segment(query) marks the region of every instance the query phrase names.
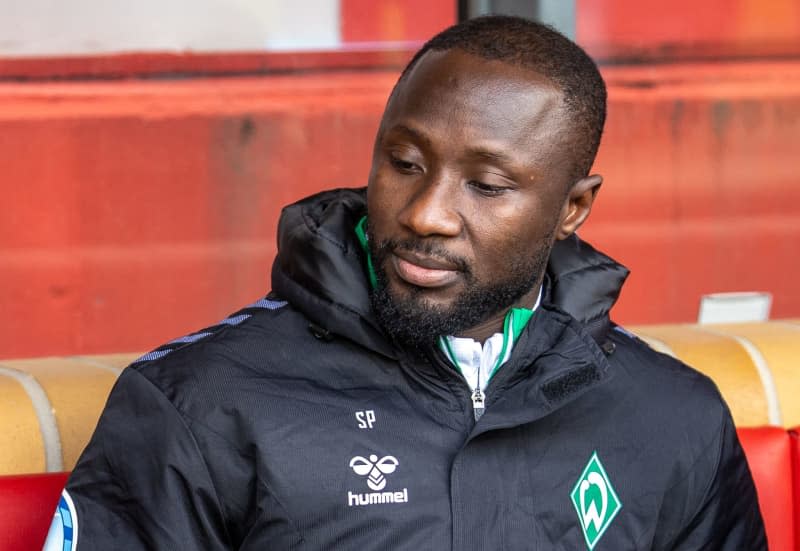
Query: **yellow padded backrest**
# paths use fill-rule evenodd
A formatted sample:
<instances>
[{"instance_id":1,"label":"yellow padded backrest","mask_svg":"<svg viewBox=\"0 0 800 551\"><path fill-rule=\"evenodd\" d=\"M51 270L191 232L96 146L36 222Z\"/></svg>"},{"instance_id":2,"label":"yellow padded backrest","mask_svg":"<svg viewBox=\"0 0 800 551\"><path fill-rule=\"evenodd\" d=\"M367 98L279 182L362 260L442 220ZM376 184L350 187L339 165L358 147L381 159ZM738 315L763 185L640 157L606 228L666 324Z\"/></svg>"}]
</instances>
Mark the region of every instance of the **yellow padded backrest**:
<instances>
[{"instance_id":1,"label":"yellow padded backrest","mask_svg":"<svg viewBox=\"0 0 800 551\"><path fill-rule=\"evenodd\" d=\"M19 360L0 360L0 474L16 474L49 471L53 472L72 469L91 435L113 384L123 367L135 359L138 354L115 354L103 356L56 358L43 358Z\"/></svg>"}]
</instances>

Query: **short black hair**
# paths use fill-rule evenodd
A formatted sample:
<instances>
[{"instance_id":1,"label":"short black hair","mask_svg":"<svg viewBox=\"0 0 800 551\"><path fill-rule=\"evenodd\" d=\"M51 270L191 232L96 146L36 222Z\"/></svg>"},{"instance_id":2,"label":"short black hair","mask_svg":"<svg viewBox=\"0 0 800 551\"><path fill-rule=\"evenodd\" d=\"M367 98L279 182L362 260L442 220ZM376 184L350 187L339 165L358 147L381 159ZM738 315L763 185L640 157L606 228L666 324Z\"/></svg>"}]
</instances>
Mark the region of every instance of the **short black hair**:
<instances>
[{"instance_id":1,"label":"short black hair","mask_svg":"<svg viewBox=\"0 0 800 551\"><path fill-rule=\"evenodd\" d=\"M576 136L574 172L571 176L576 180L587 175L594 161L601 138L606 116L606 86L594 61L576 44L549 26L519 17L509 16L485 16L464 21L444 30L425 43L406 66L398 80L398 85L428 51L442 51L457 49L487 60L496 60L537 72L555 84L562 92L564 105L570 116Z\"/></svg>"}]
</instances>

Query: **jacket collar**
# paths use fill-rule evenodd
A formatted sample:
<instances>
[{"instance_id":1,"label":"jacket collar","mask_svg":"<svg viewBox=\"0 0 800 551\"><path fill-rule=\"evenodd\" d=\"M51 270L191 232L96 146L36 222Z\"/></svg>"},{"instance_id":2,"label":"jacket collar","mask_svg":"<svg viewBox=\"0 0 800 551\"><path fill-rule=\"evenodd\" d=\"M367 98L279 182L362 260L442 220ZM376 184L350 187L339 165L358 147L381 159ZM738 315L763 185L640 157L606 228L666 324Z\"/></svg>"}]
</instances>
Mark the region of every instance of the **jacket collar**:
<instances>
[{"instance_id":1,"label":"jacket collar","mask_svg":"<svg viewBox=\"0 0 800 551\"><path fill-rule=\"evenodd\" d=\"M486 412L472 436L494 429L516 426L537 420L562 407L611 378L612 372L605 354L581 323L565 312L552 305L543 304L523 334L507 367L498 373L496 383L489 394ZM523 378L527 384L517 385ZM520 391L509 391L512 387Z\"/></svg>"}]
</instances>

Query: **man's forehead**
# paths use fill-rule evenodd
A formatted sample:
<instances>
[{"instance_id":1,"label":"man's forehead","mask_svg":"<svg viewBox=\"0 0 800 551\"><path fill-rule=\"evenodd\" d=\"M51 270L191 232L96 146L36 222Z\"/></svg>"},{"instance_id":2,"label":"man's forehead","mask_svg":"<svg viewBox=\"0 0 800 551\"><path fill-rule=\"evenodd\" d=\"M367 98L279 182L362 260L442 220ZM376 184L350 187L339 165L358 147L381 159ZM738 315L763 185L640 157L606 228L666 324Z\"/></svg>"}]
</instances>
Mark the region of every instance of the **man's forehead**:
<instances>
[{"instance_id":1,"label":"man's forehead","mask_svg":"<svg viewBox=\"0 0 800 551\"><path fill-rule=\"evenodd\" d=\"M534 71L494 60L487 60L459 50L428 51L397 86L384 114L383 129L401 128L424 129L435 121L448 120L459 131L487 132L491 136L509 138L518 135L552 134L562 129L564 119L561 107L563 94L549 79Z\"/></svg>"},{"instance_id":2,"label":"man's forehead","mask_svg":"<svg viewBox=\"0 0 800 551\"><path fill-rule=\"evenodd\" d=\"M419 86L442 86L449 90L456 92L470 91L478 83L484 88L501 90L511 88L515 88L520 91L527 87L539 93L547 93L561 97L561 89L550 79L537 70L504 61L481 57L457 48L446 50L432 50L425 53L408 72L398 86L399 91L410 89L417 91Z\"/></svg>"}]
</instances>

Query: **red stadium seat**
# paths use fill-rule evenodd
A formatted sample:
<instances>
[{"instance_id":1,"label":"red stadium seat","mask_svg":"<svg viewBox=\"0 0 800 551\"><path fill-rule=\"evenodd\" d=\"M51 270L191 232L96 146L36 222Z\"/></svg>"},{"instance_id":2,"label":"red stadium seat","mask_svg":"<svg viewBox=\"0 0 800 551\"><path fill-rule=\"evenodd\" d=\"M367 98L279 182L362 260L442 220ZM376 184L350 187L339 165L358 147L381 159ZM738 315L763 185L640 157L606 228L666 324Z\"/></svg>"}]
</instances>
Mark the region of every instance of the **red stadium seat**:
<instances>
[{"instance_id":1,"label":"red stadium seat","mask_svg":"<svg viewBox=\"0 0 800 551\"><path fill-rule=\"evenodd\" d=\"M797 551L800 551L800 427L797 427L789 432L792 450L794 498L795 528L795 543Z\"/></svg>"},{"instance_id":2,"label":"red stadium seat","mask_svg":"<svg viewBox=\"0 0 800 551\"><path fill-rule=\"evenodd\" d=\"M799 488L793 488L793 475L790 437L786 430L778 427L762 427L758 428L741 428L737 431L749 463L758 493L760 506L766 528L770 550L795 550L796 538L794 524L795 510L800 499Z\"/></svg>"},{"instance_id":3,"label":"red stadium seat","mask_svg":"<svg viewBox=\"0 0 800 551\"><path fill-rule=\"evenodd\" d=\"M61 491L67 479L69 473L44 473L36 474L5 476L0 477L0 551L29 551L41 549L54 515Z\"/></svg>"}]
</instances>

